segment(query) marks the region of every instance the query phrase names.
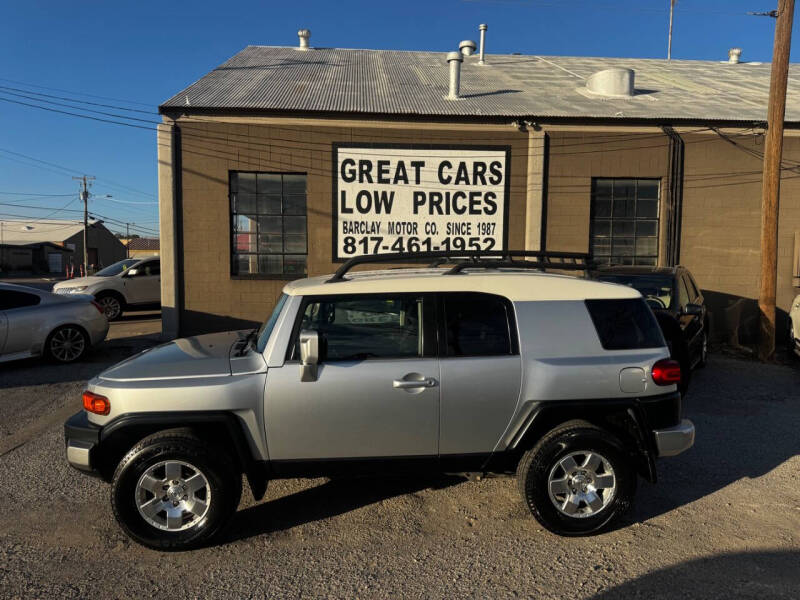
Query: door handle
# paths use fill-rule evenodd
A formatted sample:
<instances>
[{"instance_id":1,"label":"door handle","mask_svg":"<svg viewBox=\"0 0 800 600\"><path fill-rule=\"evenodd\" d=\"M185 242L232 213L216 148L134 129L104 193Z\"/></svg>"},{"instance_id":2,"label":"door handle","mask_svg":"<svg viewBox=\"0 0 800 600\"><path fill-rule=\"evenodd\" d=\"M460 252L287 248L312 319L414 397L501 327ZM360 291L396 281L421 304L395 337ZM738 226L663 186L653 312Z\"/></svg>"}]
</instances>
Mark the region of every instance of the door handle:
<instances>
[{"instance_id":1,"label":"door handle","mask_svg":"<svg viewBox=\"0 0 800 600\"><path fill-rule=\"evenodd\" d=\"M394 380L392 384L393 388L398 389L408 389L424 387L434 387L438 384L435 378L425 378L420 380L408 380L402 379Z\"/></svg>"}]
</instances>

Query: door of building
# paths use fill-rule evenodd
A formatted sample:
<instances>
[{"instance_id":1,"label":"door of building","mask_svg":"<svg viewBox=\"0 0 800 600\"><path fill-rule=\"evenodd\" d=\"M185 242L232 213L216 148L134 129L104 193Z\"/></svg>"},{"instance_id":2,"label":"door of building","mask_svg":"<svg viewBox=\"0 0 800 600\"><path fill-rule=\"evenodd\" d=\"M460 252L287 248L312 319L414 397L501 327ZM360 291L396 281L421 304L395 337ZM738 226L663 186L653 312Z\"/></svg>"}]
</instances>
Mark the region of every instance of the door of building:
<instances>
[{"instance_id":1,"label":"door of building","mask_svg":"<svg viewBox=\"0 0 800 600\"><path fill-rule=\"evenodd\" d=\"M63 258L61 253L54 252L48 254L48 265L50 273L58 273L62 272L63 268L62 258Z\"/></svg>"}]
</instances>

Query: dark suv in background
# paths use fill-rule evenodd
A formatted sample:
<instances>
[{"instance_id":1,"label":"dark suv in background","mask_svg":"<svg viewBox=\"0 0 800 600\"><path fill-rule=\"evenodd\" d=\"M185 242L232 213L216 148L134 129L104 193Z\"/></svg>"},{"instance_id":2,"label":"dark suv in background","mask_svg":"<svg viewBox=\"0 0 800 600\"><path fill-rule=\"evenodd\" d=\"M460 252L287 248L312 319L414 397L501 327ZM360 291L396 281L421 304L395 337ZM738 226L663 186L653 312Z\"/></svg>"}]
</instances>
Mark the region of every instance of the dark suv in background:
<instances>
[{"instance_id":1,"label":"dark suv in background","mask_svg":"<svg viewBox=\"0 0 800 600\"><path fill-rule=\"evenodd\" d=\"M598 280L627 285L639 291L653 311L660 325L670 349L673 359L681 363L682 371L685 375L681 383L681 389L684 394L688 386L691 369L701 367L706 364L708 350L709 326L707 310L701 292L689 270L682 266L668 267L636 266L609 266L596 268L592 273L592 277Z\"/></svg>"}]
</instances>

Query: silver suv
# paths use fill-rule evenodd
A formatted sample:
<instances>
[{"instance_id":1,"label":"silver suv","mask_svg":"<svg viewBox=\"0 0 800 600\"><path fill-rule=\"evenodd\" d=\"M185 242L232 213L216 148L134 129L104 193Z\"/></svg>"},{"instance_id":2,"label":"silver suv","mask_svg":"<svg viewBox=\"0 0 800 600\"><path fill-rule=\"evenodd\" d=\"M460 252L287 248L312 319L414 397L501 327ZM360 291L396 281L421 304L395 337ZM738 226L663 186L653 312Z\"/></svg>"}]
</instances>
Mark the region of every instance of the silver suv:
<instances>
[{"instance_id":1,"label":"silver suv","mask_svg":"<svg viewBox=\"0 0 800 600\"><path fill-rule=\"evenodd\" d=\"M89 382L83 410L65 424L67 460L78 469L93 471L112 483L112 508L122 528L138 542L157 549L183 549L201 544L219 532L238 507L244 473L257 500L263 497L269 479L433 470L451 473L516 473L523 501L540 524L560 535L585 535L603 530L631 505L638 475L655 482L655 458L681 453L694 443L694 425L680 417L679 368L670 356L655 318L639 293L629 287L534 271L543 267L578 268L576 264L557 264L553 254L518 252L525 260L490 256L420 268L349 272L358 263L390 260L386 257L359 257L344 264L334 276L309 278L287 284L271 316L257 331L212 334L172 341L119 363Z\"/></svg>"}]
</instances>

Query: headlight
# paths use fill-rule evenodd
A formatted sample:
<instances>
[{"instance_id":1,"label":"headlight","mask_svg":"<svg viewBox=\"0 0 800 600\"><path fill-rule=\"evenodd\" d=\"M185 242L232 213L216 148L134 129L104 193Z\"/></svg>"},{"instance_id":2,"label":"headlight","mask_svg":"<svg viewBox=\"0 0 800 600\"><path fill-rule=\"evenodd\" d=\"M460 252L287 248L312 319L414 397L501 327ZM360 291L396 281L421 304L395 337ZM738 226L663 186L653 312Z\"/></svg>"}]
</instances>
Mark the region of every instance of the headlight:
<instances>
[{"instance_id":1,"label":"headlight","mask_svg":"<svg viewBox=\"0 0 800 600\"><path fill-rule=\"evenodd\" d=\"M69 288L69 293L80 293L87 289L89 287L87 286L79 286L75 287Z\"/></svg>"}]
</instances>

